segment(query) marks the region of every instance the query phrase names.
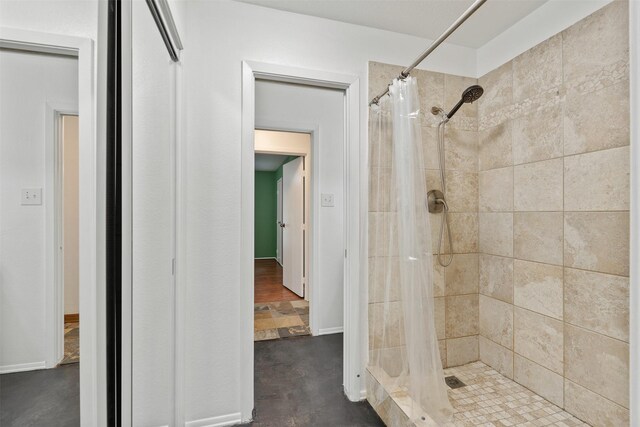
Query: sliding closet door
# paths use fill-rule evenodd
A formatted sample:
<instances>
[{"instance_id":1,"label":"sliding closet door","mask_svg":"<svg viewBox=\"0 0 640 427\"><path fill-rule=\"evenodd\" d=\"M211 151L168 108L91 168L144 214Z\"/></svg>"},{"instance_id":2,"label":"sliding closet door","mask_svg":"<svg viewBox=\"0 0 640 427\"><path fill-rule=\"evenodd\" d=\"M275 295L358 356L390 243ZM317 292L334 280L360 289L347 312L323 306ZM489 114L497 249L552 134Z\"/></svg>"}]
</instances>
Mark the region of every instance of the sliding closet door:
<instances>
[{"instance_id":1,"label":"sliding closet door","mask_svg":"<svg viewBox=\"0 0 640 427\"><path fill-rule=\"evenodd\" d=\"M161 426L174 424L174 277L172 265L175 243L174 208L175 166L175 116L176 65L172 62L146 2L132 1L131 29L132 37L132 166L132 346L132 426Z\"/></svg>"}]
</instances>

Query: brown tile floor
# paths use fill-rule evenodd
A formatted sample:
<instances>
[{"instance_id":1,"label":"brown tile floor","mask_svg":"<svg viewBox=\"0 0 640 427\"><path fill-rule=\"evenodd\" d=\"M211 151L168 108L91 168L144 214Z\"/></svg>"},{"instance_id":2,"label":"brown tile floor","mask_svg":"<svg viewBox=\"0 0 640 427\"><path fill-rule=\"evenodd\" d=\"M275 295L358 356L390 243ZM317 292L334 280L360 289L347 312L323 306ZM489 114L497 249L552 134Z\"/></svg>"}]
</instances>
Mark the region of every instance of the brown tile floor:
<instances>
[{"instance_id":1,"label":"brown tile floor","mask_svg":"<svg viewBox=\"0 0 640 427\"><path fill-rule=\"evenodd\" d=\"M80 358L79 347L79 323L65 323L64 334L64 357L60 364L78 363Z\"/></svg>"},{"instance_id":2,"label":"brown tile floor","mask_svg":"<svg viewBox=\"0 0 640 427\"><path fill-rule=\"evenodd\" d=\"M284 301L264 303L258 303L254 305L254 341L260 341L299 336L310 335L309 320L309 302L302 300L295 301Z\"/></svg>"}]
</instances>

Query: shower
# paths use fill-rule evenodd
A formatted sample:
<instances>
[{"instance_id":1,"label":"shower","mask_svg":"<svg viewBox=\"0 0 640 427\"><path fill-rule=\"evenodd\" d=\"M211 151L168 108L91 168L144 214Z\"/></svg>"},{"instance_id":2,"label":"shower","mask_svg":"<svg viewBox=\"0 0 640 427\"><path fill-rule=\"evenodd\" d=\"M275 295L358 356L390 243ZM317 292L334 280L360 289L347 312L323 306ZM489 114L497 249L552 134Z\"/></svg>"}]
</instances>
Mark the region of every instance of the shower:
<instances>
[{"instance_id":1,"label":"shower","mask_svg":"<svg viewBox=\"0 0 640 427\"><path fill-rule=\"evenodd\" d=\"M438 263L443 267L447 267L452 262L453 256L453 249L448 214L449 209L446 200L445 152L444 147L446 124L461 107L465 103L471 103L479 99L482 95L484 91L482 87L478 85L472 85L463 91L460 99L454 107L447 114L442 108L435 106L431 109L432 114L440 117L437 134L438 138L438 145L437 143L440 176L441 190L432 190L428 192L427 197L428 208L430 213L443 213L443 217L440 226L437 256ZM449 245L449 255L443 261L443 246L445 227Z\"/></svg>"}]
</instances>

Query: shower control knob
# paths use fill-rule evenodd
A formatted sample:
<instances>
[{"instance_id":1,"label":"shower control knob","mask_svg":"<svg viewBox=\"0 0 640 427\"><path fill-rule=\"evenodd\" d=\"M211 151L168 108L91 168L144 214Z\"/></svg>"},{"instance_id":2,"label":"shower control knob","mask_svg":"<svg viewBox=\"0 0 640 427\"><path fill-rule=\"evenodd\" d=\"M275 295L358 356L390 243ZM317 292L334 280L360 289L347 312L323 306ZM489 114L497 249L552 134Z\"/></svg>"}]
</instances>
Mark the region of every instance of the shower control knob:
<instances>
[{"instance_id":1,"label":"shower control knob","mask_svg":"<svg viewBox=\"0 0 640 427\"><path fill-rule=\"evenodd\" d=\"M444 200L444 196L442 192L438 190L432 190L427 193L427 199L428 209L430 213L441 213L445 207Z\"/></svg>"}]
</instances>

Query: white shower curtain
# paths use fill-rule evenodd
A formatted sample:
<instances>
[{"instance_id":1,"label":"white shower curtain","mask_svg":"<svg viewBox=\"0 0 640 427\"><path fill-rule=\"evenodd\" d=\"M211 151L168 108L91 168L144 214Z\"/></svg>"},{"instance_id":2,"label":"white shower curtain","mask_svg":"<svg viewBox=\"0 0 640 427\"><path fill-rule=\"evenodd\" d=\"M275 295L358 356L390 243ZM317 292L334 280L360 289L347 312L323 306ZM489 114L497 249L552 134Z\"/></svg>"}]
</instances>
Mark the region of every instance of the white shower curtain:
<instances>
[{"instance_id":1,"label":"white shower curtain","mask_svg":"<svg viewBox=\"0 0 640 427\"><path fill-rule=\"evenodd\" d=\"M390 394L401 397L413 420L429 417L440 425L447 425L451 420L453 410L448 399L436 333L434 305L434 276L429 213L426 204L426 189L422 139L420 106L416 78L409 77L404 80L396 79L390 87L390 96L382 99L378 106L372 106L370 124L371 150L370 155L371 173L369 270L370 290L369 324L370 350L369 370Z\"/></svg>"}]
</instances>

